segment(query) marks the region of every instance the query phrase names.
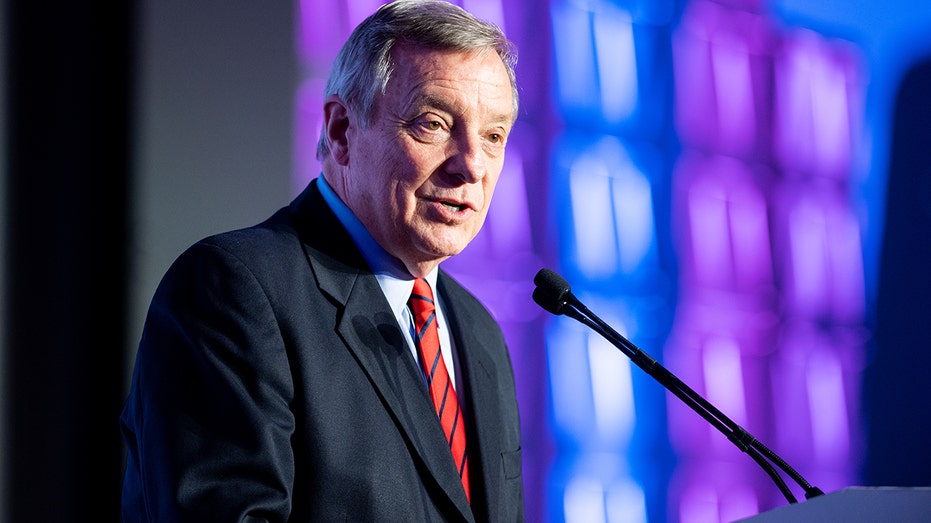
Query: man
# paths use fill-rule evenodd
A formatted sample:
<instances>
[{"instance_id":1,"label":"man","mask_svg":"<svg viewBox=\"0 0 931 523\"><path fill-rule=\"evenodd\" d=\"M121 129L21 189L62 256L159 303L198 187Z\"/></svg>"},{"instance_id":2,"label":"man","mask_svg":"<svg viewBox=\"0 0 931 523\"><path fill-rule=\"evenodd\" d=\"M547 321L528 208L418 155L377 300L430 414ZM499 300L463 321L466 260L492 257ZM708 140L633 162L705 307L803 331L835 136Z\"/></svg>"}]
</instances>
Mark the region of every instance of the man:
<instances>
[{"instance_id":1,"label":"man","mask_svg":"<svg viewBox=\"0 0 931 523\"><path fill-rule=\"evenodd\" d=\"M485 308L438 266L442 261L460 252L478 233L487 214L518 108L512 46L498 29L441 0L399 1L383 6L356 29L336 59L325 92L323 133L317 150L324 171L289 205L258 226L205 238L184 252L167 272L153 298L138 351L131 389L120 420L128 452L122 499L124 521L523 521L519 417L511 362L500 329ZM420 350L431 344L436 352L425 368ZM419 303L437 304L421 315Z\"/></svg>"}]
</instances>

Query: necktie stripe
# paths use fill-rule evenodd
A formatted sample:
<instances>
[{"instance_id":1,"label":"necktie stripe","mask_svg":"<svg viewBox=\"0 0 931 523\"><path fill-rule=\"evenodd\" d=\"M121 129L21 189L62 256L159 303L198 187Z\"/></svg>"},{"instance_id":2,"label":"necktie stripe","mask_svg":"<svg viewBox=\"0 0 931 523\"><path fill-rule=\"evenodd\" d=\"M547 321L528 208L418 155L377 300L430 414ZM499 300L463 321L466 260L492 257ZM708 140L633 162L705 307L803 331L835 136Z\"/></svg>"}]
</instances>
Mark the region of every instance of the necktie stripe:
<instances>
[{"instance_id":1,"label":"necktie stripe","mask_svg":"<svg viewBox=\"0 0 931 523\"><path fill-rule=\"evenodd\" d=\"M454 442L456 435L456 429L458 425L460 417L459 415L460 413L458 407L454 415L453 424L451 430L450 429L449 445L452 446Z\"/></svg>"},{"instance_id":2,"label":"necktie stripe","mask_svg":"<svg viewBox=\"0 0 931 523\"><path fill-rule=\"evenodd\" d=\"M413 314L415 327L415 340L421 364L425 374L431 399L443 429L457 470L468 500L470 495L465 429L459 403L442 356L436 324L436 313L432 292L427 281L418 278L414 284L414 290L408 303ZM447 412L447 403L451 407Z\"/></svg>"},{"instance_id":3,"label":"necktie stripe","mask_svg":"<svg viewBox=\"0 0 931 523\"><path fill-rule=\"evenodd\" d=\"M429 373L428 380L431 383L433 383L437 368L440 362L442 357L441 353L438 350L432 362Z\"/></svg>"},{"instance_id":4,"label":"necktie stripe","mask_svg":"<svg viewBox=\"0 0 931 523\"><path fill-rule=\"evenodd\" d=\"M442 419L445 410L446 402L448 396L448 392L451 388L450 384L447 382L439 407L437 408L438 414ZM455 433L455 424L450 432Z\"/></svg>"}]
</instances>

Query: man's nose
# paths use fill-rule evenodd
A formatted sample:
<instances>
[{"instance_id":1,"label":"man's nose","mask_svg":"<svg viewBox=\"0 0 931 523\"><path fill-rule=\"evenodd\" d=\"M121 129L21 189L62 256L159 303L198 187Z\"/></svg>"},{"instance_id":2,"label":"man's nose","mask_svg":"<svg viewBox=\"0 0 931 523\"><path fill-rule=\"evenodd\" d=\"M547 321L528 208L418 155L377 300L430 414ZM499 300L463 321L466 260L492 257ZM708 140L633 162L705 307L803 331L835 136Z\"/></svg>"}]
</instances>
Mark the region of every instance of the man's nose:
<instances>
[{"instance_id":1,"label":"man's nose","mask_svg":"<svg viewBox=\"0 0 931 523\"><path fill-rule=\"evenodd\" d=\"M465 137L460 140L453 140L450 145L449 155L446 166L447 172L460 178L464 183L476 183L486 176L488 157L482 146L482 140L478 137Z\"/></svg>"}]
</instances>

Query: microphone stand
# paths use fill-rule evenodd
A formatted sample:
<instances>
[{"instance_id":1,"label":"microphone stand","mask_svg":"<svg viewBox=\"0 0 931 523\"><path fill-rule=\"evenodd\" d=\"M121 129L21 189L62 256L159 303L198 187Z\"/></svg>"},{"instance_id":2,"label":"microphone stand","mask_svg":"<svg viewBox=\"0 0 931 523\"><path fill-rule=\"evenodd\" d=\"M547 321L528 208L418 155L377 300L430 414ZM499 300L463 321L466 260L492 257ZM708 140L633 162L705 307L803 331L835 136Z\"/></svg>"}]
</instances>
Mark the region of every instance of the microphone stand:
<instances>
[{"instance_id":1,"label":"microphone stand","mask_svg":"<svg viewBox=\"0 0 931 523\"><path fill-rule=\"evenodd\" d=\"M805 492L806 500L824 494L819 488L811 485L783 459L743 428L730 419L709 402L651 357L608 325L578 300L566 289L567 300L558 309L558 313L564 314L593 329L631 359L636 365L646 372L727 437L732 443L758 463L771 478L790 504L795 504L797 500L777 470L773 467L773 463L791 477Z\"/></svg>"}]
</instances>

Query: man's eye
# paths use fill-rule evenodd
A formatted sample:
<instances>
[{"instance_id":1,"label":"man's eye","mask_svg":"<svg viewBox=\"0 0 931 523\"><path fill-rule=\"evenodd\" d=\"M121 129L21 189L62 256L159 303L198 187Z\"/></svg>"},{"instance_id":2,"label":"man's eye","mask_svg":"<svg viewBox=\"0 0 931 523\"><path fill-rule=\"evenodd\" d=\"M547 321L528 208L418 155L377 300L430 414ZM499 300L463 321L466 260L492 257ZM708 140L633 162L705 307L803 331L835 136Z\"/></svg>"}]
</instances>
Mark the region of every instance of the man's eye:
<instances>
[{"instance_id":1,"label":"man's eye","mask_svg":"<svg viewBox=\"0 0 931 523\"><path fill-rule=\"evenodd\" d=\"M449 138L449 133L448 128L441 119L434 118L430 119L424 117L410 123L410 131L415 138L426 143L440 143Z\"/></svg>"},{"instance_id":2,"label":"man's eye","mask_svg":"<svg viewBox=\"0 0 931 523\"><path fill-rule=\"evenodd\" d=\"M497 144L497 143L501 143L503 140L503 135L502 135L498 133L491 133L488 138L490 142Z\"/></svg>"}]
</instances>

